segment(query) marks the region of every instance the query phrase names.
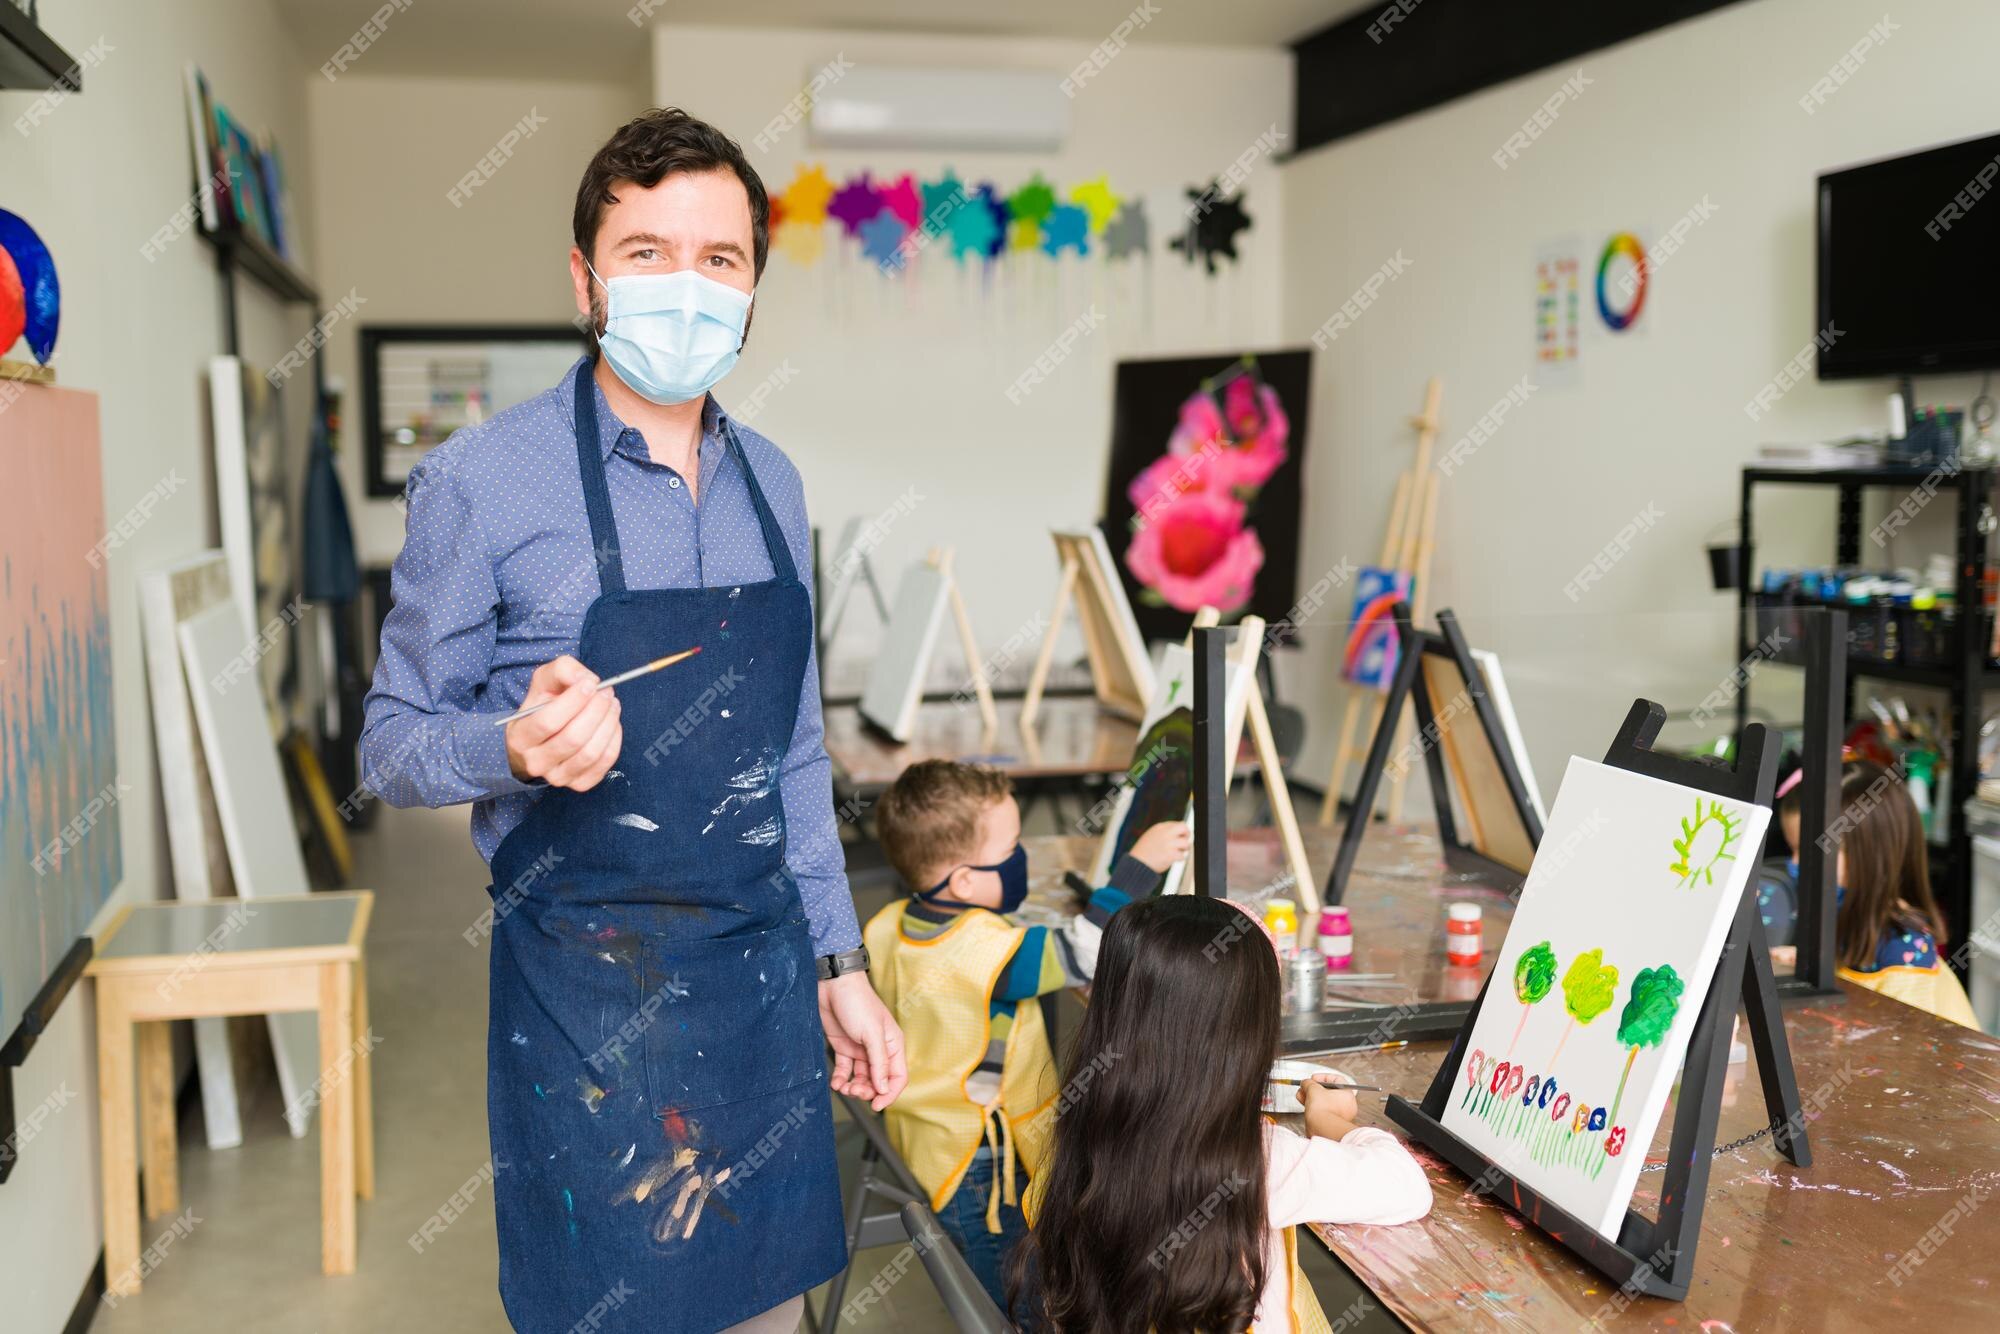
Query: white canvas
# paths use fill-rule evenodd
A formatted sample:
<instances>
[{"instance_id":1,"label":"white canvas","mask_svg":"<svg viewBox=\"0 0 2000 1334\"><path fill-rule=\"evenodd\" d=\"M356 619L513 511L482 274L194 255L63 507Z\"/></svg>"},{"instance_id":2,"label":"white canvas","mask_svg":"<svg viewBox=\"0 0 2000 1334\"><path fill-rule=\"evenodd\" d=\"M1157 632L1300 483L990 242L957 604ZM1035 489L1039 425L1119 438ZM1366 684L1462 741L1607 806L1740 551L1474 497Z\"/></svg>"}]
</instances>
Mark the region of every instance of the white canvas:
<instances>
[{"instance_id":1,"label":"white canvas","mask_svg":"<svg viewBox=\"0 0 2000 1334\"><path fill-rule=\"evenodd\" d=\"M1133 666L1141 695L1151 696L1153 683L1148 678L1150 662L1146 644L1103 531L1096 524L1082 528L1053 530L1058 538L1084 540L1096 573L1080 570L1078 597L1084 596L1082 589L1086 582L1099 589L1121 644L1122 652Z\"/></svg>"},{"instance_id":2,"label":"white canvas","mask_svg":"<svg viewBox=\"0 0 2000 1334\"><path fill-rule=\"evenodd\" d=\"M1494 955L1493 976L1442 1119L1447 1129L1569 1213L1615 1241L1765 833L1770 811L1572 756L1506 937ZM1682 990L1661 983L1661 968L1671 969Z\"/></svg>"},{"instance_id":3,"label":"white canvas","mask_svg":"<svg viewBox=\"0 0 2000 1334\"><path fill-rule=\"evenodd\" d=\"M227 563L221 551L209 551L142 575L140 590L149 688L176 897L188 901L233 895L225 843L193 714L178 639L179 622L217 605L232 605ZM218 1016L194 1019L195 1050L208 1145L213 1149L237 1147L242 1139L227 1020Z\"/></svg>"},{"instance_id":4,"label":"white canvas","mask_svg":"<svg viewBox=\"0 0 2000 1334\"><path fill-rule=\"evenodd\" d=\"M947 611L950 583L946 573L925 561L913 565L900 580L884 638L872 665L859 709L862 716L901 743L909 740L923 692L924 683Z\"/></svg>"},{"instance_id":5,"label":"white canvas","mask_svg":"<svg viewBox=\"0 0 2000 1334\"><path fill-rule=\"evenodd\" d=\"M829 573L824 595L821 636L824 648L831 651L852 594L857 584L865 584L878 617L887 623L889 614L867 550L860 545L865 521L859 516L848 519L831 549L831 556L822 566Z\"/></svg>"},{"instance_id":6,"label":"white canvas","mask_svg":"<svg viewBox=\"0 0 2000 1334\"><path fill-rule=\"evenodd\" d=\"M307 894L310 889L276 746L270 736L254 654L234 602L212 607L178 626L182 657L238 896L246 898ZM316 1015L306 1010L267 1016L289 1128L294 1137L303 1137L311 1116L304 1096L318 1067Z\"/></svg>"},{"instance_id":7,"label":"white canvas","mask_svg":"<svg viewBox=\"0 0 2000 1334\"><path fill-rule=\"evenodd\" d=\"M299 610L294 594L291 527L288 518L279 396L261 372L233 356L212 357L209 367L217 504L221 544L228 561L233 592L248 636L260 634L267 641L258 661L272 738L282 738L290 727L289 702L282 693L292 657Z\"/></svg>"},{"instance_id":8,"label":"white canvas","mask_svg":"<svg viewBox=\"0 0 2000 1334\"><path fill-rule=\"evenodd\" d=\"M1538 818L1545 826L1548 818L1547 810L1540 792L1498 656L1488 650L1472 649L1472 655L1484 678L1488 696L1501 722L1504 735L1532 807Z\"/></svg>"},{"instance_id":9,"label":"white canvas","mask_svg":"<svg viewBox=\"0 0 2000 1334\"><path fill-rule=\"evenodd\" d=\"M1187 645L1177 643L1164 645L1153 667L1154 692L1140 726L1133 762L1121 781L1090 872L1094 886L1106 884L1120 848L1121 834L1137 803L1146 802L1157 786L1167 800L1153 800L1155 819L1147 819L1123 841L1126 848L1144 828L1167 818L1180 818L1193 829L1192 791L1193 773L1192 706L1194 691L1193 654ZM1225 734L1232 748L1240 742L1252 676L1234 657L1227 662L1225 686ZM1180 892L1187 865L1186 859L1170 868L1160 892L1167 895Z\"/></svg>"}]
</instances>

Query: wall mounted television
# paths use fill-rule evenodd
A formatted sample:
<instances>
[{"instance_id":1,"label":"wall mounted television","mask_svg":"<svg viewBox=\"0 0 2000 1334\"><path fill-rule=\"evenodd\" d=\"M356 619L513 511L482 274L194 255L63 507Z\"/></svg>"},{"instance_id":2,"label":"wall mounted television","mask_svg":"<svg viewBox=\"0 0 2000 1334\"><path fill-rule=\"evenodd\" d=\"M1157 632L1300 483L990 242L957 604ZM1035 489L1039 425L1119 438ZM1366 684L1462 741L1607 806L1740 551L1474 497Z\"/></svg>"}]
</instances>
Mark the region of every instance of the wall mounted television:
<instances>
[{"instance_id":1,"label":"wall mounted television","mask_svg":"<svg viewBox=\"0 0 2000 1334\"><path fill-rule=\"evenodd\" d=\"M1822 340L1817 372L1821 379L1915 375L2000 368L2000 133L1824 174L1817 183L1817 330Z\"/></svg>"}]
</instances>

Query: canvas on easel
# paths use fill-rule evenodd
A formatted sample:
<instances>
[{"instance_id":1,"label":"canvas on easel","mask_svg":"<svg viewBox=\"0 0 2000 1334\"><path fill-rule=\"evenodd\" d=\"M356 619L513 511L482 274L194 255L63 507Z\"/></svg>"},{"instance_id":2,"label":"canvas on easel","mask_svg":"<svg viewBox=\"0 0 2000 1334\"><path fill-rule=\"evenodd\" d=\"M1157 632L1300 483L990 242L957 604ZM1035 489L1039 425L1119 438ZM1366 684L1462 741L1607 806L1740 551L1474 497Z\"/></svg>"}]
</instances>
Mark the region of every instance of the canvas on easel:
<instances>
[{"instance_id":1,"label":"canvas on easel","mask_svg":"<svg viewBox=\"0 0 2000 1334\"><path fill-rule=\"evenodd\" d=\"M874 659L859 707L861 719L900 744L911 739L940 632L948 612L955 621L973 693L987 733L997 730L997 712L969 617L952 571L953 554L950 548L936 548L922 561L912 566L900 580L883 642Z\"/></svg>"},{"instance_id":2,"label":"canvas on easel","mask_svg":"<svg viewBox=\"0 0 2000 1334\"><path fill-rule=\"evenodd\" d=\"M1024 727L1032 726L1042 698L1058 641L1072 604L1076 611L1097 700L1107 711L1137 720L1144 716L1153 695L1153 678L1144 640L1101 529L1052 530L1060 564L1058 588L1049 623L1023 699L1021 718Z\"/></svg>"},{"instance_id":3,"label":"canvas on easel","mask_svg":"<svg viewBox=\"0 0 2000 1334\"><path fill-rule=\"evenodd\" d=\"M861 542L865 521L857 515L844 524L833 548L833 554L825 564L827 583L821 595L823 604L820 634L822 654L834 643L856 585L865 586L878 619L886 625L890 618L890 612L867 549Z\"/></svg>"},{"instance_id":4,"label":"canvas on easel","mask_svg":"<svg viewBox=\"0 0 2000 1334\"><path fill-rule=\"evenodd\" d=\"M1459 831L1472 849L1520 874L1529 871L1536 845L1520 818L1492 741L1480 725L1467 681L1455 657L1431 654L1424 656L1421 669L1429 692L1438 746L1442 751L1458 805ZM1474 649L1472 658L1503 725L1511 718L1511 704L1503 709L1494 684L1500 680L1496 656ZM1540 816L1542 807L1517 727L1505 735L1513 763Z\"/></svg>"},{"instance_id":5,"label":"canvas on easel","mask_svg":"<svg viewBox=\"0 0 2000 1334\"><path fill-rule=\"evenodd\" d=\"M1095 883L1106 883L1118 857L1127 852L1148 826L1172 819L1194 820L1195 772L1194 660L1191 634L1189 643L1163 646L1154 676L1154 694L1140 728L1133 761L1106 826L1092 870ZM1223 783L1229 782L1245 728L1249 729L1279 825L1289 871L1308 914L1318 911L1318 893L1294 819L1286 822L1292 807L1256 680L1265 624L1259 617L1248 617L1236 627L1226 666ZM1186 890L1185 870L1200 850L1164 874L1158 892L1170 894ZM1218 618L1213 608L1205 608L1196 616L1195 629L1213 628Z\"/></svg>"},{"instance_id":6,"label":"canvas on easel","mask_svg":"<svg viewBox=\"0 0 2000 1334\"><path fill-rule=\"evenodd\" d=\"M1731 1026L1741 1003L1766 1106L1773 1146L1797 1167L1811 1165L1803 1112L1749 871L1769 819L1777 742L1762 724L1745 727L1734 768L1707 765L1652 749L1666 713L1656 702L1637 700L1601 764L1574 758L1551 813L1549 833L1489 977L1420 1105L1391 1095L1388 1117L1485 1191L1631 1293L1683 1299L1691 1282L1728 1062ZM1629 1203L1669 1095L1676 1104L1654 1219L1633 1212Z\"/></svg>"},{"instance_id":7,"label":"canvas on easel","mask_svg":"<svg viewBox=\"0 0 2000 1334\"><path fill-rule=\"evenodd\" d=\"M1153 698L1140 725L1133 758L1106 825L1090 875L1094 884L1106 884L1119 857L1129 852L1145 829L1166 821L1191 822L1194 778L1193 658L1186 645L1170 644L1161 648ZM1242 723L1247 675L1233 656L1227 668L1228 734L1238 736ZM1179 891L1186 863L1178 863L1163 874L1155 893L1171 894Z\"/></svg>"},{"instance_id":8,"label":"canvas on easel","mask_svg":"<svg viewBox=\"0 0 2000 1334\"><path fill-rule=\"evenodd\" d=\"M1331 903L1341 903L1383 779L1401 780L1419 759L1426 766L1438 839L1449 861L1463 862L1468 856L1487 867L1522 875L1542 840L1544 820L1524 770L1526 752L1501 716L1484 671L1451 609L1439 610L1435 632L1416 629L1407 605L1398 603L1388 615L1398 637L1397 667L1378 714L1324 896ZM1422 742L1401 745L1399 720L1406 706L1413 708Z\"/></svg>"},{"instance_id":9,"label":"canvas on easel","mask_svg":"<svg viewBox=\"0 0 2000 1334\"><path fill-rule=\"evenodd\" d=\"M1363 754L1354 747L1365 702L1370 719L1359 735L1364 738L1373 735L1384 708L1383 692L1395 671L1398 641L1388 613L1398 602L1410 605L1416 618L1422 617L1434 551L1438 479L1430 458L1440 424L1441 380L1434 376L1428 381L1422 413L1408 420L1416 434L1412 464L1396 480L1380 560L1359 573L1353 617L1343 655L1343 678L1351 684L1318 820L1322 826L1333 824L1350 762ZM1389 817L1393 822L1401 817L1403 776L1392 779ZM1407 739L1406 714L1395 717L1399 745Z\"/></svg>"}]
</instances>

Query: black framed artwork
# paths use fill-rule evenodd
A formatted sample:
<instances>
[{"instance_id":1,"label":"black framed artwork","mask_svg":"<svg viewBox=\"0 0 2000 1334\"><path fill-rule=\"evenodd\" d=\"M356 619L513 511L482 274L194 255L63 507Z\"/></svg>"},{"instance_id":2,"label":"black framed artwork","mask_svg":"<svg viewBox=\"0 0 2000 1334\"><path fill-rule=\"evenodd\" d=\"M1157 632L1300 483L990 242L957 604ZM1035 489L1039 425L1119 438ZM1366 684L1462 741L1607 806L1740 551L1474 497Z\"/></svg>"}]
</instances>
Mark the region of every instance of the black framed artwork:
<instances>
[{"instance_id":1,"label":"black framed artwork","mask_svg":"<svg viewBox=\"0 0 2000 1334\"><path fill-rule=\"evenodd\" d=\"M460 427L478 422L541 393L558 382L578 356L591 350L587 335L577 325L451 325L369 326L361 329L362 421L367 493L372 497L402 496L415 462Z\"/></svg>"},{"instance_id":2,"label":"black framed artwork","mask_svg":"<svg viewBox=\"0 0 2000 1334\"><path fill-rule=\"evenodd\" d=\"M1275 625L1285 620L1296 601L1305 444L1308 438L1312 351L1299 350L1120 361L1115 372L1111 443L1102 513L1105 535L1141 631L1148 641L1183 637L1197 608L1213 604L1229 621L1252 613Z\"/></svg>"}]
</instances>

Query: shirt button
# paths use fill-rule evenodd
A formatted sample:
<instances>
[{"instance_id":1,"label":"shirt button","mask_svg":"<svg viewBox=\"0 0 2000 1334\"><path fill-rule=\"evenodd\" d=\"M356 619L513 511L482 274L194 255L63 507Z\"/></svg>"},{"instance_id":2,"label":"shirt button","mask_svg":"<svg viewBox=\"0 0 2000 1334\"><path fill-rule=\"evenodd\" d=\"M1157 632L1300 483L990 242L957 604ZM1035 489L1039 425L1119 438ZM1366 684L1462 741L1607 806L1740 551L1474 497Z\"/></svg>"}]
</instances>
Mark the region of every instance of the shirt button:
<instances>
[{"instance_id":1,"label":"shirt button","mask_svg":"<svg viewBox=\"0 0 2000 1334\"><path fill-rule=\"evenodd\" d=\"M679 489L682 485L681 480L677 477L669 477L669 485L671 489Z\"/></svg>"}]
</instances>

